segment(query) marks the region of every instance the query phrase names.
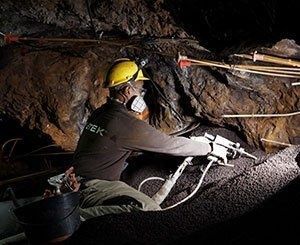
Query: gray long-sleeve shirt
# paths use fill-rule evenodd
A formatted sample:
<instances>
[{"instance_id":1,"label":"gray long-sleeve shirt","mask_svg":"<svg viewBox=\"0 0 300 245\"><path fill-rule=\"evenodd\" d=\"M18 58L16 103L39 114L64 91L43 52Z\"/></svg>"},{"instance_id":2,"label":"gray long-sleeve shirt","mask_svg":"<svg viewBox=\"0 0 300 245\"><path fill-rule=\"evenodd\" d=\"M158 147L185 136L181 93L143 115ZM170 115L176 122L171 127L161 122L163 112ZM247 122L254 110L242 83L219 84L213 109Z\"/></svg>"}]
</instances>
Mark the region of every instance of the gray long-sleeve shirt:
<instances>
[{"instance_id":1,"label":"gray long-sleeve shirt","mask_svg":"<svg viewBox=\"0 0 300 245\"><path fill-rule=\"evenodd\" d=\"M80 137L74 157L74 161L75 171L81 176L90 179L119 180L125 162L132 151L146 151L160 153L164 153L176 156L194 156L205 155L211 151L210 145L206 143L197 142L184 137L173 137L159 131L143 121L137 119L129 113L123 105L115 101L111 101L106 104L92 113Z\"/></svg>"}]
</instances>

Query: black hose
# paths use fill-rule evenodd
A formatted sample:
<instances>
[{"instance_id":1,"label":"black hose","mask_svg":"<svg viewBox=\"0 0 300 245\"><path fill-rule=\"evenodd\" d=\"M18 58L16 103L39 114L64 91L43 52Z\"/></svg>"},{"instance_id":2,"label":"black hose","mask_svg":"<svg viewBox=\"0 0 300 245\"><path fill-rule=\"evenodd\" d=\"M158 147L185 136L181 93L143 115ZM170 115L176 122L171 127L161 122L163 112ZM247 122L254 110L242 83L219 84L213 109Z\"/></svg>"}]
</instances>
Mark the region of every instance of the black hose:
<instances>
[{"instance_id":1,"label":"black hose","mask_svg":"<svg viewBox=\"0 0 300 245\"><path fill-rule=\"evenodd\" d=\"M94 34L95 39L98 39L95 27L92 19L90 6L89 1L89 0L84 1L86 2L88 13L90 19L90 23L92 28L92 30Z\"/></svg>"},{"instance_id":2,"label":"black hose","mask_svg":"<svg viewBox=\"0 0 300 245\"><path fill-rule=\"evenodd\" d=\"M156 83L153 80L145 69L143 69L143 71L147 77L150 81L153 86L160 96L168 105L172 112L173 111L175 113L179 120L184 121L182 122L187 122L173 106L169 101L170 101L160 90L160 89ZM136 61L137 64L140 70L141 69L148 63L148 60L143 59L141 60Z\"/></svg>"}]
</instances>

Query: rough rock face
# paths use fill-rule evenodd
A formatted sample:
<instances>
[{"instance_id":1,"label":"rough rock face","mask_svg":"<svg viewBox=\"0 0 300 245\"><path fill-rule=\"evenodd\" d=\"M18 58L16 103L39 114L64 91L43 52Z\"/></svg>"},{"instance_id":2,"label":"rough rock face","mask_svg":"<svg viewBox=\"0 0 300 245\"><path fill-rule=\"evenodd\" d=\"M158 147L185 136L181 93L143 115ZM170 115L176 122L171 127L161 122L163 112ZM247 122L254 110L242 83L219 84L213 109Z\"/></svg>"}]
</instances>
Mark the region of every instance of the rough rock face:
<instances>
[{"instance_id":1,"label":"rough rock face","mask_svg":"<svg viewBox=\"0 0 300 245\"><path fill-rule=\"evenodd\" d=\"M255 75L239 74L221 70L197 67L191 67L181 70L176 64L174 59L178 50L197 57L210 54L195 42L185 43L172 41L166 42L154 41L150 44L143 43L144 49L125 49L118 52L113 47L85 49L75 56L76 52L40 51L30 50L22 56L16 50L14 58L0 72L1 110L7 112L11 117L16 118L26 127L39 129L51 136L54 141L66 149L74 149L81 129L88 115L92 110L105 102L108 90L102 89L103 77L110 62L115 58L124 56L149 58L149 62L146 69L167 99L181 116L181 119L173 112L165 101L155 91L157 100L150 102L150 108L152 112L150 123L168 133L175 132L187 126L196 120L204 120L216 125L229 126L237 129L246 137L248 142L261 147L260 138L264 138L293 143L300 134L299 130L299 116L272 118L247 118L225 119L220 116L224 114L241 114L284 113L296 111L299 106L299 86L290 86L291 80ZM172 55L162 57L150 50L157 51L158 47ZM284 41L273 47L272 51L281 50L282 44L291 45L289 41ZM294 45L294 55L300 50L300 46Z\"/></svg>"},{"instance_id":2,"label":"rough rock face","mask_svg":"<svg viewBox=\"0 0 300 245\"><path fill-rule=\"evenodd\" d=\"M52 1L44 0L42 1L29 1L23 2L7 1L0 7L3 13L0 19L0 26L3 26L1 31L6 32L16 32L22 34L45 33L48 31L55 33L62 32L67 32L78 35L78 32L82 34L93 29L90 22L91 15L96 34L100 35L102 31L106 33L116 33L130 35L170 36L175 35L184 37L186 35L184 31L175 25L175 22L169 13L163 7L163 1L159 0L151 1L111 0L113 1L77 0L79 1L65 0L61 1L57 0ZM89 10L88 6L90 6L90 15L89 17Z\"/></svg>"},{"instance_id":3,"label":"rough rock face","mask_svg":"<svg viewBox=\"0 0 300 245\"><path fill-rule=\"evenodd\" d=\"M102 66L93 67L90 61L94 59L92 56L83 58L68 56L57 52L47 51L33 52L27 55L21 56L12 63L12 67L7 67L2 70L1 75L2 86L1 87L1 107L8 114L19 120L21 124L32 129L36 128L51 136L56 143L67 149L74 149L79 132L85 117L87 108L89 108L89 101L95 100L93 105L97 105L102 104L105 99L106 93L101 90L93 83L97 78L98 73L96 73Z\"/></svg>"},{"instance_id":4,"label":"rough rock face","mask_svg":"<svg viewBox=\"0 0 300 245\"><path fill-rule=\"evenodd\" d=\"M264 118L222 118L221 116L225 114L281 114L298 111L300 104L300 91L299 87L291 86L292 81L288 79L257 75L250 75L246 73L220 71L216 72L210 71L208 73L206 69L196 68L190 69L191 82L187 87L186 92L191 99L191 104L196 110L195 115L205 118L212 123L225 126L228 125L233 126L244 134L249 142L257 146L272 147L269 145L261 145L260 140L262 138L284 142L297 143L300 132L300 116ZM284 40L275 44L269 53L276 55L284 55L287 57L299 58L300 47L288 40ZM293 49L293 52L288 53L288 49Z\"/></svg>"},{"instance_id":5,"label":"rough rock face","mask_svg":"<svg viewBox=\"0 0 300 245\"><path fill-rule=\"evenodd\" d=\"M192 58L217 58L194 40L181 37L188 37L184 30L180 28L167 10L168 3L159 0L152 3L145 1L116 1L89 1L92 19L97 35L103 31L103 38L98 45L78 44L30 43L31 46L15 45L2 47L0 78L0 110L6 113L12 118L19 120L21 125L27 128L39 130L52 138L54 142L66 149L74 149L81 129L91 111L106 101L107 91L102 86L105 71L114 59L124 57L149 60L145 69L157 84L160 92L165 96L164 100L150 84L148 100L151 114L150 124L168 133L178 132L198 121L237 129L252 145L270 149L274 146L260 143L261 137L288 143L298 143L300 132L299 115L290 117L223 119L222 114L241 114L284 113L297 111L299 107L299 86L290 86L291 80L263 76L204 67L191 67L181 70L175 62L178 51ZM7 1L1 7L4 14L0 18L1 31L52 37L60 36L83 37L92 29L86 1L45 1L20 3ZM300 48L293 40L283 40L270 49L263 49L269 53L287 57L299 58ZM132 37L121 39L108 37L112 34L125 34ZM169 40L166 36L173 36Z\"/></svg>"}]
</instances>

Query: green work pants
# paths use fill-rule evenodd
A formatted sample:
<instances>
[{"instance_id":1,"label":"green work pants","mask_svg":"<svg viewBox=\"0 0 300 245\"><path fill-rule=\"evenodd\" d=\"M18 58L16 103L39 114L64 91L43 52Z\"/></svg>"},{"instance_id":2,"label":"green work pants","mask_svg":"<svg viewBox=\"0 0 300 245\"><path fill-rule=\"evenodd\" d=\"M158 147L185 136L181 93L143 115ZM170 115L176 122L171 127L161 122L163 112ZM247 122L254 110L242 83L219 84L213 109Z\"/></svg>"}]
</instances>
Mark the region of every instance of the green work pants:
<instances>
[{"instance_id":1,"label":"green work pants","mask_svg":"<svg viewBox=\"0 0 300 245\"><path fill-rule=\"evenodd\" d=\"M121 181L110 181L94 179L89 181L85 183L85 189L81 190L80 213L82 220L86 220L95 217L107 214L114 214L126 212L143 211L150 211L161 210L160 206L153 201L150 197ZM121 197L119 196L125 196L133 198L141 204L139 207L139 205L129 204L105 205L103 203L113 198Z\"/></svg>"}]
</instances>

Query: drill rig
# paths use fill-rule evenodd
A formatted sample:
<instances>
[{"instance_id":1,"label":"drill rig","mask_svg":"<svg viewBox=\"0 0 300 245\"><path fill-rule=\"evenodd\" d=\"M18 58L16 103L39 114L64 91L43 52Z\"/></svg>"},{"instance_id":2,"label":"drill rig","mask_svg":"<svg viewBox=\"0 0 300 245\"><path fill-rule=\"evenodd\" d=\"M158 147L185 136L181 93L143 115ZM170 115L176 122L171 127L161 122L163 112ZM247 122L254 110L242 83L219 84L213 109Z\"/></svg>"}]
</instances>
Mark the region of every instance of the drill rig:
<instances>
[{"instance_id":1,"label":"drill rig","mask_svg":"<svg viewBox=\"0 0 300 245\"><path fill-rule=\"evenodd\" d=\"M204 170L197 186L194 190L190 195L174 205L163 209L164 210L172 208L186 201L192 197L199 189L208 170L214 164L225 166L233 167L234 165L227 163L227 157L230 159L234 159L241 156L245 156L251 158L255 160L258 158L257 157L245 151L245 149L241 147L240 143L233 142L221 136L217 135L216 136L206 133L205 135L198 138L202 138L201 140L208 142L212 145L213 151L206 156L209 162ZM182 163L178 168L175 173L172 174L167 178L162 186L157 193L152 196L152 198L156 203L160 205L165 199L168 195L178 179L181 175L186 167L189 165L193 165L192 163L193 157L186 157ZM222 159L217 156L213 154L214 148L218 148L219 153L221 151L225 157L225 159ZM139 187L139 191L142 185L148 180L144 180ZM162 179L158 178L153 177L149 179ZM199 137L191 137L192 139Z\"/></svg>"}]
</instances>

